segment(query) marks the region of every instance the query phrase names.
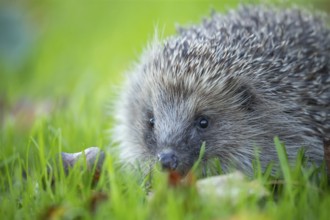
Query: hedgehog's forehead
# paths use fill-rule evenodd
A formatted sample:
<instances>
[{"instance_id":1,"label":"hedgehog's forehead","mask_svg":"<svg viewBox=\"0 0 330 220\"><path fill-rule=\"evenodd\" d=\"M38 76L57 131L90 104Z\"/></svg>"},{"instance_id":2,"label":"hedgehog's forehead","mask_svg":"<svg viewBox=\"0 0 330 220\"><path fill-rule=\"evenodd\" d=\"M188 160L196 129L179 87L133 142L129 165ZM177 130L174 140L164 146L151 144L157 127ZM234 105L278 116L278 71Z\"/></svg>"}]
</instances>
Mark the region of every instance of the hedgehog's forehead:
<instances>
[{"instance_id":1,"label":"hedgehog's forehead","mask_svg":"<svg viewBox=\"0 0 330 220\"><path fill-rule=\"evenodd\" d=\"M158 95L164 98L171 96L171 99L175 98L186 99L194 95L195 93L203 91L203 77L193 72L184 72L178 68L173 67L169 67L165 69L154 70L154 72L147 77L148 88L150 88L152 94Z\"/></svg>"},{"instance_id":2,"label":"hedgehog's forehead","mask_svg":"<svg viewBox=\"0 0 330 220\"><path fill-rule=\"evenodd\" d=\"M167 111L169 108L173 110L174 109L178 112L194 112L199 110L199 106L207 102L213 96L212 94L220 93L223 87L222 82L215 82L214 80L210 80L207 76L202 76L198 74L191 72L174 72L173 68L169 68L153 72L146 80L152 106L155 108L159 108L157 112Z\"/></svg>"}]
</instances>

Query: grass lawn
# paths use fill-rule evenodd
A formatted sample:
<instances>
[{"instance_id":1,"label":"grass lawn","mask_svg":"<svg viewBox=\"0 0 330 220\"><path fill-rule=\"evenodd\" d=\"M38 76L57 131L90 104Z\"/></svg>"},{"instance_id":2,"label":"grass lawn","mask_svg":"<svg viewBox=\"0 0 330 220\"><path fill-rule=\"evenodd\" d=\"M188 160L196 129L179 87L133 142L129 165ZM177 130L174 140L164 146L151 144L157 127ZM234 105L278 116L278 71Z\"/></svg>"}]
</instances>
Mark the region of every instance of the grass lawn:
<instances>
[{"instance_id":1,"label":"grass lawn","mask_svg":"<svg viewBox=\"0 0 330 220\"><path fill-rule=\"evenodd\" d=\"M295 166L287 167L282 145L276 141L281 161L281 169L275 177L266 172L261 172L256 162L255 175L249 178L267 189L270 194L262 199L244 194L229 198L203 197L197 193L194 181L178 186L170 186L167 173L156 173L152 179L152 196L147 196L145 188L140 176L134 173L120 171L116 163L116 158L109 154L109 133L112 123L109 107L124 77L124 73L137 58L147 43L153 36L155 28L165 37L175 33L175 24L189 24L198 22L212 10L222 11L235 7L239 1L184 0L180 1L97 1L93 2L85 0L81 1L67 0L55 1L33 0L29 1L18 0L0 4L0 219L179 219L330 219L330 192L323 168L302 168L303 161L298 158ZM77 152L92 146L98 146L108 154L98 181L85 166L77 166L66 176L61 166L54 166L61 152ZM329 11L330 5L327 0L313 1L316 6ZM295 0L299 5L307 1Z\"/></svg>"}]
</instances>

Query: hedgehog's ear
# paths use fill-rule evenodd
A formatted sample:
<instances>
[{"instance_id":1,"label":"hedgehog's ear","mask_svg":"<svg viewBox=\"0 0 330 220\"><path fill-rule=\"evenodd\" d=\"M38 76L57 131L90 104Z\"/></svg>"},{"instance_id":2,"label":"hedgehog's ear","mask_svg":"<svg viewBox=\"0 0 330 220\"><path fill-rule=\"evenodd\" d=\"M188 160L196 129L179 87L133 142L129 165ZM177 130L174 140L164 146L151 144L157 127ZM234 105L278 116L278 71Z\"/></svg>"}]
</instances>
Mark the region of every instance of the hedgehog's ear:
<instances>
[{"instance_id":1,"label":"hedgehog's ear","mask_svg":"<svg viewBox=\"0 0 330 220\"><path fill-rule=\"evenodd\" d=\"M235 92L235 96L238 98L237 102L239 103L242 108L250 112L251 112L255 110L257 106L257 97L255 93L250 86L244 83L239 85Z\"/></svg>"},{"instance_id":2,"label":"hedgehog's ear","mask_svg":"<svg viewBox=\"0 0 330 220\"><path fill-rule=\"evenodd\" d=\"M232 78L234 77L231 77L227 79L227 84L229 91L233 91L232 96L234 98L234 102L243 109L250 112L254 111L256 108L258 103L258 99L256 94L252 86L247 82L238 77Z\"/></svg>"}]
</instances>

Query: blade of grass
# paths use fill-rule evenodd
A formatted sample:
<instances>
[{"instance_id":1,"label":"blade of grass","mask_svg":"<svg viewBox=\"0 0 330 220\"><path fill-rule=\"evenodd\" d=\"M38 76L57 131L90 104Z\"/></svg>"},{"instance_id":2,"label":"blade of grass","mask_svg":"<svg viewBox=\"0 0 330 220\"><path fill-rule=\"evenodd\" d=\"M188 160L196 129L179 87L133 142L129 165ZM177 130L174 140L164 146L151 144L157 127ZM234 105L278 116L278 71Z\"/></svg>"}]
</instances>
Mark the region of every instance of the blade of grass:
<instances>
[{"instance_id":1,"label":"blade of grass","mask_svg":"<svg viewBox=\"0 0 330 220\"><path fill-rule=\"evenodd\" d=\"M197 160L194 164L191 170L193 173L194 173L199 166L202 161L203 157L205 153L205 142L203 142L201 146L201 147L198 159Z\"/></svg>"},{"instance_id":2,"label":"blade of grass","mask_svg":"<svg viewBox=\"0 0 330 220\"><path fill-rule=\"evenodd\" d=\"M281 171L282 171L285 183L285 187L287 192L290 197L291 199L293 195L292 190L293 190L292 185L293 184L291 175L290 168L286 151L285 146L279 139L280 138L276 137L274 138L275 148L276 148L280 164Z\"/></svg>"}]
</instances>

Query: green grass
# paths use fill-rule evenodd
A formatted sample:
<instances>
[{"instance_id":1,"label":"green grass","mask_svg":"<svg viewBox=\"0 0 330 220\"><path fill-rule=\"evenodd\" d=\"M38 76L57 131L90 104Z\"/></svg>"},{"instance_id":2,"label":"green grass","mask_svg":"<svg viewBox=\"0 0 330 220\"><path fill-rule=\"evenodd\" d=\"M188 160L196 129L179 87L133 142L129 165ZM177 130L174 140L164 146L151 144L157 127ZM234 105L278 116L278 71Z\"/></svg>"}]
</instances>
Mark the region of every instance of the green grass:
<instances>
[{"instance_id":1,"label":"green grass","mask_svg":"<svg viewBox=\"0 0 330 220\"><path fill-rule=\"evenodd\" d=\"M107 152L109 140L108 130L113 126L107 105L113 100L117 90L115 86L122 82L123 74L138 57L146 44L153 37L154 29L157 26L164 37L174 33L174 24L186 24L198 22L202 17L207 16L212 8L220 11L234 7L239 1L139 1L100 1L92 3L85 1L52 1L34 0L26 2L17 0L7 4L0 3L0 16L3 11L9 12L11 21L17 19L17 23L8 22L6 33L13 33L12 41L4 48L0 37L0 214L0 218L9 219L73 219L77 218L90 219L252 219L328 219L330 203L330 192L322 168L302 169L303 160L299 156L296 163L292 168L287 165L284 149L276 138L275 143L280 157L281 180L272 176L269 169L263 172L256 160L254 180L264 185L272 194L262 201L241 195L234 204L226 199L203 198L197 194L194 185L175 187L169 187L166 173L156 173L153 178L154 199L148 199L140 177L133 173L123 172L117 169L116 159L108 155L99 181L93 185L93 177L88 169L77 166L66 177L61 166L54 166L60 152L76 152L91 146L98 146ZM326 1L318 0L318 4L326 9ZM54 176L49 175L49 167L52 167Z\"/></svg>"},{"instance_id":2,"label":"green grass","mask_svg":"<svg viewBox=\"0 0 330 220\"><path fill-rule=\"evenodd\" d=\"M67 219L80 218L87 219L91 218L100 219L206 219L226 218L233 219L327 219L330 202L330 193L325 173L323 168L304 168L302 156L298 157L295 166L289 168L284 149L284 145L275 139L276 148L279 155L281 170L277 175L273 176L262 173L253 177L254 181L258 182L271 192L269 196L261 200L244 194L237 196L234 200L227 198L219 199L200 196L196 191L194 182L175 187L168 185L168 177L166 173L156 172L151 181L153 194L152 198L147 196L140 177L132 172L124 171L116 168L115 159L108 154L99 180L93 184L92 172L85 167L81 168L82 163L75 166L66 176L61 165L54 166L58 160L55 156L61 152L60 146L51 153L47 153L47 147L41 138L45 135L42 130L47 130L47 123L42 121L36 135L35 141L33 137L26 148L25 156L14 156L1 161L0 168L2 178L0 179L1 205L0 210L3 216L9 219L19 219L52 218ZM23 170L27 172L26 179L22 177ZM54 139L61 140L58 136L49 135ZM48 170L51 165L53 176Z\"/></svg>"}]
</instances>

